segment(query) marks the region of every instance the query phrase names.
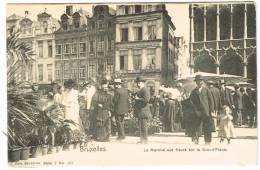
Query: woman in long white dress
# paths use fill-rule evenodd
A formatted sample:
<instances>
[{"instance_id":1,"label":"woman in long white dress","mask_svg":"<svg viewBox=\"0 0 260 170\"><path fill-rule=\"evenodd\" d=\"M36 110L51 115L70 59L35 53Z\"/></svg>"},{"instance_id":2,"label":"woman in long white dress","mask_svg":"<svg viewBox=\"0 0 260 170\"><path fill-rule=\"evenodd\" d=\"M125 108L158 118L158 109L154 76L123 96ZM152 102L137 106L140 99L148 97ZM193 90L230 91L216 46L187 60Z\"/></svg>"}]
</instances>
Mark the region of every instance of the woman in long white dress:
<instances>
[{"instance_id":1,"label":"woman in long white dress","mask_svg":"<svg viewBox=\"0 0 260 170\"><path fill-rule=\"evenodd\" d=\"M64 87L65 89L63 93L62 94L62 103L65 107L65 109L64 118L67 119L74 121L76 124L76 126L72 125L71 124L71 129L74 130L79 129L77 130L82 130L82 123L80 119L79 112L78 94L78 92L75 88L74 90L75 83L74 80L69 79L64 83Z\"/></svg>"}]
</instances>

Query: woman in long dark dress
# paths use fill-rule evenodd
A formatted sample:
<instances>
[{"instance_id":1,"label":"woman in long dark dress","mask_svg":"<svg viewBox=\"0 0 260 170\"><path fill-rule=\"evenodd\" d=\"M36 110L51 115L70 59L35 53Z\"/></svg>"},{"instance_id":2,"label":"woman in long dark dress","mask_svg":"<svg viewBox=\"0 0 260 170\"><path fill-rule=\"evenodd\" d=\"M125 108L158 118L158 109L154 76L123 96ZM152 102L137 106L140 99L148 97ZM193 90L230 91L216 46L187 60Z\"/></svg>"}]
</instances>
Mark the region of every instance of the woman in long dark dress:
<instances>
[{"instance_id":1,"label":"woman in long dark dress","mask_svg":"<svg viewBox=\"0 0 260 170\"><path fill-rule=\"evenodd\" d=\"M91 104L93 108L94 128L94 138L95 140L104 142L109 141L110 131L109 133L110 128L109 127L109 123L111 115L112 109L113 111L112 99L112 95L108 93L108 85L107 81L102 81L101 84L101 89L96 92L93 97L92 102Z\"/></svg>"}]
</instances>

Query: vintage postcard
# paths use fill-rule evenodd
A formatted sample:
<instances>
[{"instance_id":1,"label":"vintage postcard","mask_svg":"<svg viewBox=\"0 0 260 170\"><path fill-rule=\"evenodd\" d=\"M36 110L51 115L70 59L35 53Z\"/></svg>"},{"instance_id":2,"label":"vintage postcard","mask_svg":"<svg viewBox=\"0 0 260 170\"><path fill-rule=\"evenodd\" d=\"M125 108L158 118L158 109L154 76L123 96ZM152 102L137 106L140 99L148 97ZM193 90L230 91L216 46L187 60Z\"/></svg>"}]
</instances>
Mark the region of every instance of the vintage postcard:
<instances>
[{"instance_id":1,"label":"vintage postcard","mask_svg":"<svg viewBox=\"0 0 260 170\"><path fill-rule=\"evenodd\" d=\"M256 29L256 1L235 1L169 2L163 3L159 2L75 3L10 3L6 4L7 114L7 127L4 132L8 142L6 163L11 167L54 167L84 165L214 165L256 165L258 160L257 98Z\"/></svg>"}]
</instances>

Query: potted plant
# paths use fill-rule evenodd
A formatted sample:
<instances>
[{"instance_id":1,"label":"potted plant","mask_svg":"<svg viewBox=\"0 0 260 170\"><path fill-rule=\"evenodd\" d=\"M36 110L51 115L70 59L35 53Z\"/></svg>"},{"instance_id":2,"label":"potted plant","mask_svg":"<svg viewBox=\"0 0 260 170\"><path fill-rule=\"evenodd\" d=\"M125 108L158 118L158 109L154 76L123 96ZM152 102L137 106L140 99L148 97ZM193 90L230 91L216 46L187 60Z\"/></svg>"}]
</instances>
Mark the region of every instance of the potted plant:
<instances>
[{"instance_id":1,"label":"potted plant","mask_svg":"<svg viewBox=\"0 0 260 170\"><path fill-rule=\"evenodd\" d=\"M83 140L85 135L83 133L76 129L76 130L73 131L72 141L73 145L73 149L75 149L79 148L82 140L82 138Z\"/></svg>"}]
</instances>

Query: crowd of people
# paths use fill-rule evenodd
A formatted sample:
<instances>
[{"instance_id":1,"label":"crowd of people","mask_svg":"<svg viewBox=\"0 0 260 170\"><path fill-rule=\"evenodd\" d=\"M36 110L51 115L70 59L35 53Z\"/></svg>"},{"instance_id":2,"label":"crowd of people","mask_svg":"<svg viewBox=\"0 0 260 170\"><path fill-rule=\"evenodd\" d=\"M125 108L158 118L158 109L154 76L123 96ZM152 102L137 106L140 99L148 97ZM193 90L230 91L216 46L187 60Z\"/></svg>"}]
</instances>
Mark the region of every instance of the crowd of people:
<instances>
[{"instance_id":1,"label":"crowd of people","mask_svg":"<svg viewBox=\"0 0 260 170\"><path fill-rule=\"evenodd\" d=\"M140 139L139 143L148 143L148 121L151 119L160 119L162 131L168 132L172 132L185 130L185 134L191 137L195 144L199 144L199 137L203 135L206 144L210 144L212 139L212 132L218 131L221 143L226 138L229 144L232 138L235 137L234 126L240 127L245 126L252 127L256 126L256 91L252 91L251 88L244 88L237 85L233 86L235 90L228 89L224 80L216 84L212 81L205 81L201 75L196 75L195 80L197 86L189 93L184 89L182 83L178 83L173 87L161 86L157 94L153 88L148 89L145 85L145 79L138 77L134 80L138 89L136 92L132 92L123 86L123 80L118 78L114 79L112 83L105 79L98 83L93 79L82 84L79 89L74 80L70 79L64 82L64 86L53 82L52 90L49 94L49 99L55 103L61 105L64 109L64 118L72 120L76 123L70 128L79 130L90 136L95 140L104 142L109 141L111 134L117 133L119 141L125 139L124 120L126 115L131 111L138 120L139 125Z\"/></svg>"}]
</instances>

